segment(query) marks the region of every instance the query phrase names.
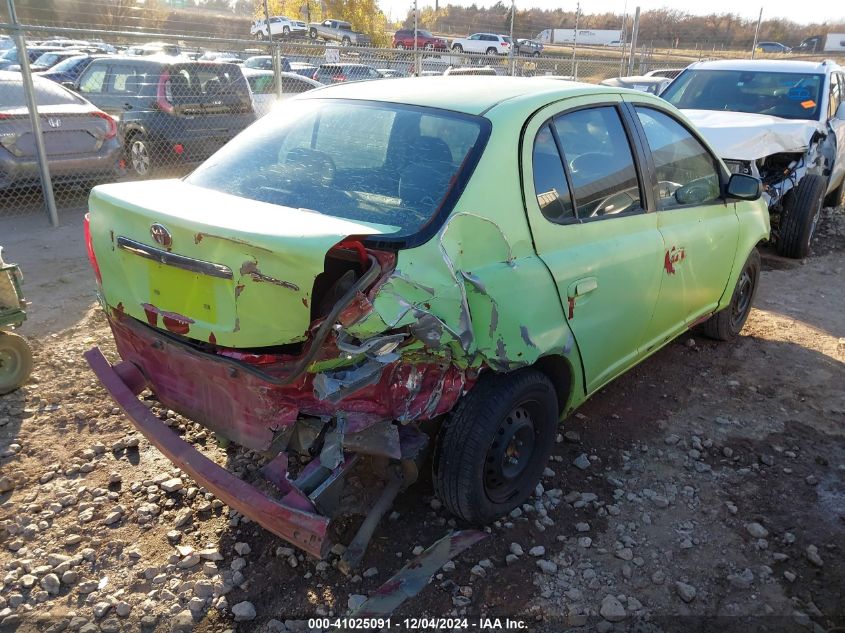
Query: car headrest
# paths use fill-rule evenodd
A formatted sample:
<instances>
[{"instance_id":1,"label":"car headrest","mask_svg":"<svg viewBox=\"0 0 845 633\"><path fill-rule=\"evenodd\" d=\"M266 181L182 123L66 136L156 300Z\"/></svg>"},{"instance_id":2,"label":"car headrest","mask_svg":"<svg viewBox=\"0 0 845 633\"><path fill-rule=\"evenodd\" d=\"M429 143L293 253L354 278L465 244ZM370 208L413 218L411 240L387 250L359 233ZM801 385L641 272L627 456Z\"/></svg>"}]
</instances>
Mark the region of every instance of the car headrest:
<instances>
[{"instance_id":1,"label":"car headrest","mask_svg":"<svg viewBox=\"0 0 845 633\"><path fill-rule=\"evenodd\" d=\"M326 153L308 148L298 147L289 151L285 157L284 165L289 178L299 184L306 184L328 186L333 183L335 174L335 164L331 157Z\"/></svg>"},{"instance_id":2,"label":"car headrest","mask_svg":"<svg viewBox=\"0 0 845 633\"><path fill-rule=\"evenodd\" d=\"M413 149L413 155L412 162L428 164L433 163L443 163L452 164L453 158L450 150L446 142L439 138L428 136L421 136L414 142Z\"/></svg>"}]
</instances>

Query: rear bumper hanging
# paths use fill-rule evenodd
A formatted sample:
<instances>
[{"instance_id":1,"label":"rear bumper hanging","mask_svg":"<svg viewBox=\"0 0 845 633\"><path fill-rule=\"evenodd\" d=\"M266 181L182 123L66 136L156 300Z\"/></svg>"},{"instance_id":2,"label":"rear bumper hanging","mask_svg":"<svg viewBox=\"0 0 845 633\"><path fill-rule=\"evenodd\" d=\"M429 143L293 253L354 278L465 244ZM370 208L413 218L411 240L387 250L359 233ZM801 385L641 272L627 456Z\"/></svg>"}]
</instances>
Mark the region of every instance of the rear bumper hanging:
<instances>
[{"instance_id":1,"label":"rear bumper hanging","mask_svg":"<svg viewBox=\"0 0 845 633\"><path fill-rule=\"evenodd\" d=\"M145 378L134 364L125 361L112 366L96 346L84 354L88 363L110 395L144 437L172 462L231 508L253 520L269 531L316 557L324 558L332 544L327 536L330 519L286 504L268 496L262 491L237 477L205 456L162 423L136 396L145 388Z\"/></svg>"}]
</instances>

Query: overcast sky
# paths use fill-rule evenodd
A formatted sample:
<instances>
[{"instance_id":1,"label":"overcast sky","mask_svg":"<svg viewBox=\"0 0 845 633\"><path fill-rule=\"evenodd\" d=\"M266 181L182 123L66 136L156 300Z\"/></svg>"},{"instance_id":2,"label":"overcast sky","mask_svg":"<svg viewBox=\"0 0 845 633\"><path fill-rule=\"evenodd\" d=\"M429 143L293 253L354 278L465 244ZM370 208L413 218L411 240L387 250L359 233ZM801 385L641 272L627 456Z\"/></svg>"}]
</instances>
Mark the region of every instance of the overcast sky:
<instances>
[{"instance_id":1,"label":"overcast sky","mask_svg":"<svg viewBox=\"0 0 845 633\"><path fill-rule=\"evenodd\" d=\"M665 0L629 0L627 3L628 11L632 13L637 4L644 10L669 6L673 8L695 14L724 13L730 12L737 13L743 17L756 19L761 6L764 6L763 17L783 17L799 23L809 23L831 21L840 21L845 19L845 4L839 0L810 0L803 2L792 0L768 0L764 2L728 0L687 0L669 3ZM584 13L624 12L625 0L584 0L581 3ZM562 8L566 10L574 10L577 2L570 0L516 0L518 8L533 6L545 9ZM378 0L379 4L388 16L394 19L406 14L408 10L413 4L413 0ZM464 6L473 4L473 0L440 0L441 6L450 2ZM495 0L476 0L476 5L483 6L495 5ZM433 6L434 0L418 0L420 7Z\"/></svg>"}]
</instances>

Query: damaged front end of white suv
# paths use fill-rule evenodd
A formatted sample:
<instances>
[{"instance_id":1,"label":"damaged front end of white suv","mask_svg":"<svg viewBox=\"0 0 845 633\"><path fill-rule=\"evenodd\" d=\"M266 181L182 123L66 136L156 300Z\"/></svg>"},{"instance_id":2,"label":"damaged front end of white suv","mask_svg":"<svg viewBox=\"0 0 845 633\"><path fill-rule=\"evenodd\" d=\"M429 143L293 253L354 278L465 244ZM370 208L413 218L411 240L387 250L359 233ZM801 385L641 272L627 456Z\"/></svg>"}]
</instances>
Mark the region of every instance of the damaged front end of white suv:
<instances>
[{"instance_id":1,"label":"damaged front end of white suv","mask_svg":"<svg viewBox=\"0 0 845 633\"><path fill-rule=\"evenodd\" d=\"M788 120L773 116L735 112L722 112L699 110L688 110L684 113L691 119L723 158L732 172L748 174L760 178L763 184L763 196L768 204L772 220L772 236L781 254L791 257L804 257L807 253L822 207L836 154L836 138L820 121Z\"/></svg>"}]
</instances>

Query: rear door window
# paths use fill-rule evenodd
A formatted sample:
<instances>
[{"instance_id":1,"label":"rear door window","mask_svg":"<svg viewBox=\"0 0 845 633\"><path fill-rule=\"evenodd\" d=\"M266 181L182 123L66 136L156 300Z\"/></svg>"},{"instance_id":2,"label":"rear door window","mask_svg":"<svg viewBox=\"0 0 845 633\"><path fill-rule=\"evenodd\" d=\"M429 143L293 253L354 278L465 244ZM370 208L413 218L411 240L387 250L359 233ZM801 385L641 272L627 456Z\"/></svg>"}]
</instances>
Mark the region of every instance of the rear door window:
<instances>
[{"instance_id":1,"label":"rear door window","mask_svg":"<svg viewBox=\"0 0 845 633\"><path fill-rule=\"evenodd\" d=\"M82 94L89 93L94 94L104 92L104 85L107 72L107 65L90 66L80 79L79 90Z\"/></svg>"},{"instance_id":2,"label":"rear door window","mask_svg":"<svg viewBox=\"0 0 845 633\"><path fill-rule=\"evenodd\" d=\"M131 65L124 64L112 66L108 81L107 92L116 94L131 95L137 95L140 89L140 78L136 71L136 67Z\"/></svg>"},{"instance_id":3,"label":"rear door window","mask_svg":"<svg viewBox=\"0 0 845 633\"><path fill-rule=\"evenodd\" d=\"M566 178L561 157L549 125L545 124L535 138L532 161L534 186L538 204L544 217L553 223L562 223L575 217L568 184Z\"/></svg>"}]
</instances>

